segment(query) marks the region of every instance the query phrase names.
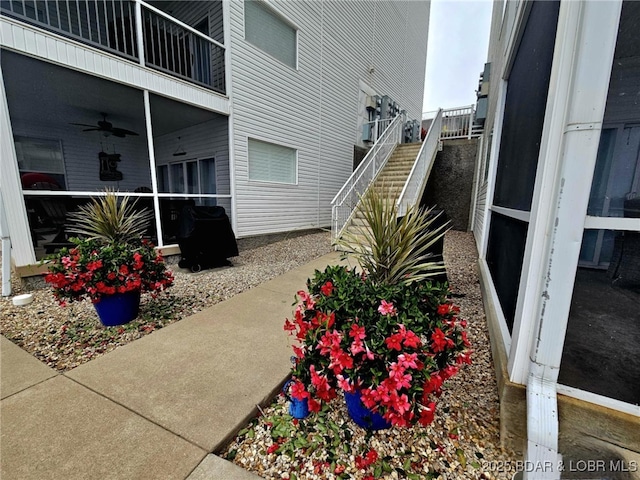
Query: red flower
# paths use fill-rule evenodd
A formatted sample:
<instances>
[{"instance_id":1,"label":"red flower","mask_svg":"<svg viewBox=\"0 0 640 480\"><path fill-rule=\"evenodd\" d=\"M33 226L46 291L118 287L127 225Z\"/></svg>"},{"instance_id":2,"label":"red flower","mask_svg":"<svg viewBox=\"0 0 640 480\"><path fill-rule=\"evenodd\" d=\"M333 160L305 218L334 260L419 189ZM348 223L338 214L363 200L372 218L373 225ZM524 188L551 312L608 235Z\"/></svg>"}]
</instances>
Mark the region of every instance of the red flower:
<instances>
[{"instance_id":1,"label":"red flower","mask_svg":"<svg viewBox=\"0 0 640 480\"><path fill-rule=\"evenodd\" d=\"M295 354L297 358L301 359L304 358L305 354L304 349L296 346L292 346L293 351L294 349L294 354Z\"/></svg>"},{"instance_id":2,"label":"red flower","mask_svg":"<svg viewBox=\"0 0 640 480\"><path fill-rule=\"evenodd\" d=\"M119 269L119 273L123 275L125 275L129 274L129 269L127 265L121 265Z\"/></svg>"},{"instance_id":3,"label":"red flower","mask_svg":"<svg viewBox=\"0 0 640 480\"><path fill-rule=\"evenodd\" d=\"M310 412L319 412L321 407L321 404L313 398L309 397L308 400L308 407Z\"/></svg>"},{"instance_id":4,"label":"red flower","mask_svg":"<svg viewBox=\"0 0 640 480\"><path fill-rule=\"evenodd\" d=\"M445 350L448 344L447 340L448 340L444 333L440 328L436 328L431 338L432 342L432 348L433 352L437 353Z\"/></svg>"},{"instance_id":5,"label":"red flower","mask_svg":"<svg viewBox=\"0 0 640 480\"><path fill-rule=\"evenodd\" d=\"M272 444L267 450L267 454L271 454L277 451L280 446L279 444L275 443L276 444Z\"/></svg>"},{"instance_id":6,"label":"red flower","mask_svg":"<svg viewBox=\"0 0 640 480\"><path fill-rule=\"evenodd\" d=\"M404 346L410 348L418 348L421 344L420 338L413 332L411 330L407 330L405 335L403 341Z\"/></svg>"},{"instance_id":7,"label":"red flower","mask_svg":"<svg viewBox=\"0 0 640 480\"><path fill-rule=\"evenodd\" d=\"M420 417L418 421L421 425L426 426L433 422L434 418L436 405L435 402L430 402L427 406L422 408L420 412Z\"/></svg>"},{"instance_id":8,"label":"red flower","mask_svg":"<svg viewBox=\"0 0 640 480\"><path fill-rule=\"evenodd\" d=\"M321 293L326 296L330 296L332 294L334 287L332 282L331 281L327 281L321 288Z\"/></svg>"},{"instance_id":9,"label":"red flower","mask_svg":"<svg viewBox=\"0 0 640 480\"><path fill-rule=\"evenodd\" d=\"M378 458L378 455L376 451L371 449L366 453L364 459L361 455L356 456L355 461L356 467L359 469L366 469L370 465L376 462Z\"/></svg>"},{"instance_id":10,"label":"red flower","mask_svg":"<svg viewBox=\"0 0 640 480\"><path fill-rule=\"evenodd\" d=\"M298 400L302 400L309 397L309 393L306 390L304 385L300 382L295 382L291 388L291 396L296 399Z\"/></svg>"},{"instance_id":11,"label":"red flower","mask_svg":"<svg viewBox=\"0 0 640 480\"><path fill-rule=\"evenodd\" d=\"M402 338L401 334L397 333L396 333L385 339L385 343L389 349L391 349L401 351L402 349Z\"/></svg>"},{"instance_id":12,"label":"red flower","mask_svg":"<svg viewBox=\"0 0 640 480\"><path fill-rule=\"evenodd\" d=\"M355 323L353 323L349 332L349 337L356 339L365 340L366 336L365 328Z\"/></svg>"},{"instance_id":13,"label":"red flower","mask_svg":"<svg viewBox=\"0 0 640 480\"><path fill-rule=\"evenodd\" d=\"M380 305L378 308L378 312L383 315L396 315L396 310L393 304L393 303L382 300Z\"/></svg>"}]
</instances>

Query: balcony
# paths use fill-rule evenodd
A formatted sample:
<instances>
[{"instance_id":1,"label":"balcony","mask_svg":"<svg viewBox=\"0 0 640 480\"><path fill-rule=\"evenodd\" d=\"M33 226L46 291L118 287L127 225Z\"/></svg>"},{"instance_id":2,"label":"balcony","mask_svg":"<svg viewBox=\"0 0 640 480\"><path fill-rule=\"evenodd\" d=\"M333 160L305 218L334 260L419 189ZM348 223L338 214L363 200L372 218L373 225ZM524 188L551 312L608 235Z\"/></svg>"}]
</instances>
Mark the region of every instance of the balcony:
<instances>
[{"instance_id":1,"label":"balcony","mask_svg":"<svg viewBox=\"0 0 640 480\"><path fill-rule=\"evenodd\" d=\"M171 16L160 8L169 2L146 2L139 0L1 0L0 7L2 14L84 43L145 66L226 95L225 74L225 46L221 43L223 34L221 7L222 2L199 2L195 1L171 2L173 8ZM195 13L200 13L200 21L194 28L178 18L193 18Z\"/></svg>"}]
</instances>

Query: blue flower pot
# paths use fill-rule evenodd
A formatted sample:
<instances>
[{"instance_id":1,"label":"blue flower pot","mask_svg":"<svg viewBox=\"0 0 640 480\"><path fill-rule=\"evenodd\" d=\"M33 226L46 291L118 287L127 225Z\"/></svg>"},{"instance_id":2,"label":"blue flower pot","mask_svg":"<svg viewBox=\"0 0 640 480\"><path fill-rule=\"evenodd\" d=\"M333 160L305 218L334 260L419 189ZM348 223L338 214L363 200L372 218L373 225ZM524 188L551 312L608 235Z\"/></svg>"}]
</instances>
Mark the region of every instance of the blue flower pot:
<instances>
[{"instance_id":1,"label":"blue flower pot","mask_svg":"<svg viewBox=\"0 0 640 480\"><path fill-rule=\"evenodd\" d=\"M129 291L131 292L119 293L111 295L103 296L99 302L94 304L96 310L101 322L105 326L116 326L125 324L136 318L138 315L140 303L140 291Z\"/></svg>"},{"instance_id":2,"label":"blue flower pot","mask_svg":"<svg viewBox=\"0 0 640 480\"><path fill-rule=\"evenodd\" d=\"M353 421L358 425L368 430L378 430L390 428L391 424L385 420L383 416L377 413L373 412L363 405L360 392L358 391L352 393L344 392L344 395L348 412Z\"/></svg>"},{"instance_id":3,"label":"blue flower pot","mask_svg":"<svg viewBox=\"0 0 640 480\"><path fill-rule=\"evenodd\" d=\"M301 400L293 398L290 398L289 413L293 418L300 419L306 418L309 414L308 402L306 398Z\"/></svg>"},{"instance_id":4,"label":"blue flower pot","mask_svg":"<svg viewBox=\"0 0 640 480\"><path fill-rule=\"evenodd\" d=\"M284 385L282 391L286 398L290 401L289 408L289 413L293 418L300 419L306 418L309 414L308 402L307 397L301 400L291 397L288 393L288 388L292 380L288 380Z\"/></svg>"}]
</instances>

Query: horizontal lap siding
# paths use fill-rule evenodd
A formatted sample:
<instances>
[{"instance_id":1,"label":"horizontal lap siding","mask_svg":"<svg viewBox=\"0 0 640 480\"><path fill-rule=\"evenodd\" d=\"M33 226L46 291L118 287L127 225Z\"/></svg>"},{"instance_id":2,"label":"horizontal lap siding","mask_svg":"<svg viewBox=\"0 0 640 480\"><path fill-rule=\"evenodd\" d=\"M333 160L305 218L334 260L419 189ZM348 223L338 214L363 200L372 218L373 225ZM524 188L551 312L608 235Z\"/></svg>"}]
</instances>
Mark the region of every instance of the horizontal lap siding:
<instances>
[{"instance_id":1,"label":"horizontal lap siding","mask_svg":"<svg viewBox=\"0 0 640 480\"><path fill-rule=\"evenodd\" d=\"M244 40L242 1L230 4L232 58L234 153L239 236L330 225L331 217L330 202L352 172L354 140L357 136L359 82L363 81L378 91L395 99L417 119L421 110L425 63L426 48L428 2L349 2L268 2L279 12L298 26L298 71L288 67ZM283 185L248 181L247 137L287 146L298 150L298 185ZM384 44L376 48L376 23L383 29ZM409 54L406 50L421 46L422 52ZM413 59L408 66L404 65L406 58ZM407 32L417 32L418 40Z\"/></svg>"},{"instance_id":2,"label":"horizontal lap siding","mask_svg":"<svg viewBox=\"0 0 640 480\"><path fill-rule=\"evenodd\" d=\"M485 209L487 197L487 184L485 181L478 190L478 193L476 199L476 208L474 214L474 235L477 243L479 243L482 238L485 224Z\"/></svg>"}]
</instances>

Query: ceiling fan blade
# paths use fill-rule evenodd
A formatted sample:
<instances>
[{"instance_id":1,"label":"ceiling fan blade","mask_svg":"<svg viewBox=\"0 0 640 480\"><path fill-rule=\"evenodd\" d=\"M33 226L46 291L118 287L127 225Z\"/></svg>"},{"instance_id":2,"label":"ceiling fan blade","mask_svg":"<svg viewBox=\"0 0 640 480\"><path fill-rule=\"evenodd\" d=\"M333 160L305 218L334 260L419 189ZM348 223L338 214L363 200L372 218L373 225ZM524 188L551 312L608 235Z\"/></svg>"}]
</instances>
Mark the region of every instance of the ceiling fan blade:
<instances>
[{"instance_id":1,"label":"ceiling fan blade","mask_svg":"<svg viewBox=\"0 0 640 480\"><path fill-rule=\"evenodd\" d=\"M126 129L115 127L114 126L111 130L112 133L117 136L121 136L123 137L127 135L129 135L138 136L139 134L135 132Z\"/></svg>"},{"instance_id":2,"label":"ceiling fan blade","mask_svg":"<svg viewBox=\"0 0 640 480\"><path fill-rule=\"evenodd\" d=\"M118 129L116 129L111 131L112 135L113 135L116 137L122 138L126 137L126 134L122 132L118 131Z\"/></svg>"},{"instance_id":3,"label":"ceiling fan blade","mask_svg":"<svg viewBox=\"0 0 640 480\"><path fill-rule=\"evenodd\" d=\"M84 126L89 127L96 127L96 125L87 124L77 123L70 123L70 125Z\"/></svg>"},{"instance_id":4,"label":"ceiling fan blade","mask_svg":"<svg viewBox=\"0 0 640 480\"><path fill-rule=\"evenodd\" d=\"M103 129L96 127L93 128L83 129L83 132L92 131L102 131Z\"/></svg>"}]
</instances>

